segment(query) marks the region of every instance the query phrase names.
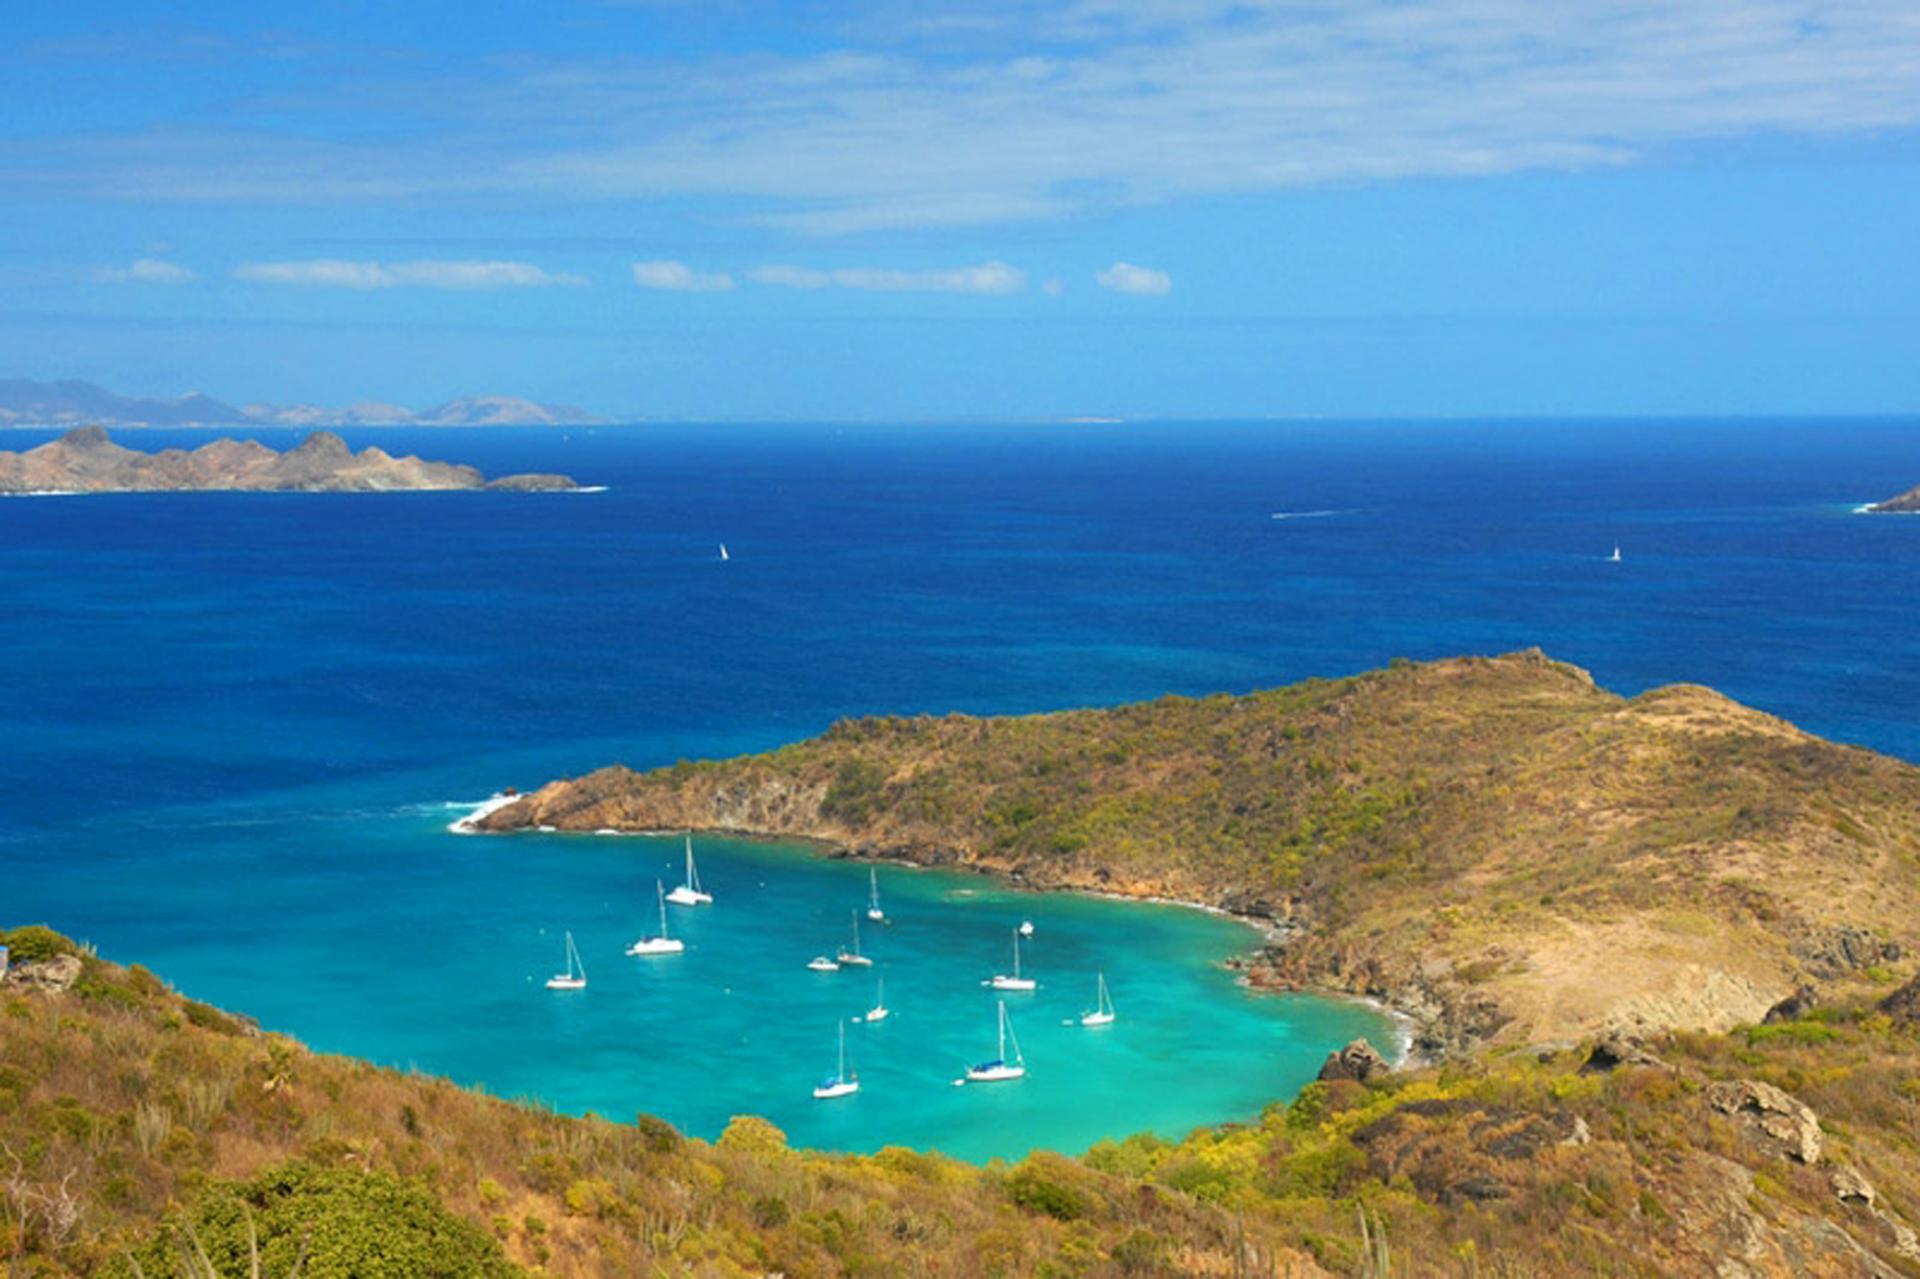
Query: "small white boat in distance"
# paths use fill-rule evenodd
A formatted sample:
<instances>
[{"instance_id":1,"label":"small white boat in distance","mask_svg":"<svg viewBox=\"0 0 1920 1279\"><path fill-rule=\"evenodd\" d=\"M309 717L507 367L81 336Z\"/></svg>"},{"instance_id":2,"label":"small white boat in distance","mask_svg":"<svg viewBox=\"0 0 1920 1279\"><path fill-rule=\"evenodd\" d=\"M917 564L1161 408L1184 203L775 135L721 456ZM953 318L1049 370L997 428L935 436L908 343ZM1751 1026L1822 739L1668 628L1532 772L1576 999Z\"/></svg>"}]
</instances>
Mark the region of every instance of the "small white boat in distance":
<instances>
[{"instance_id":1,"label":"small white boat in distance","mask_svg":"<svg viewBox=\"0 0 1920 1279\"><path fill-rule=\"evenodd\" d=\"M870 1023L878 1022L886 1019L890 1014L890 1010L886 1007L884 999L884 978L879 978L877 986L876 1003L864 1016L864 1021Z\"/></svg>"},{"instance_id":2,"label":"small white boat in distance","mask_svg":"<svg viewBox=\"0 0 1920 1279\"><path fill-rule=\"evenodd\" d=\"M645 937L629 946L626 952L629 956L651 957L683 953L685 942L669 937L663 884L657 880L656 888L659 910L660 931L657 936Z\"/></svg>"},{"instance_id":3,"label":"small white boat in distance","mask_svg":"<svg viewBox=\"0 0 1920 1279\"><path fill-rule=\"evenodd\" d=\"M833 972L839 970L840 964L834 959L824 956L816 956L807 963L807 969L818 972Z\"/></svg>"},{"instance_id":4,"label":"small white boat in distance","mask_svg":"<svg viewBox=\"0 0 1920 1279\"><path fill-rule=\"evenodd\" d=\"M1020 931L1015 929L1013 939L1013 969L1011 974L998 974L992 977L987 984L993 989L1007 991L1032 991L1036 989L1036 981L1022 975L1020 953Z\"/></svg>"},{"instance_id":5,"label":"small white boat in distance","mask_svg":"<svg viewBox=\"0 0 1920 1279\"><path fill-rule=\"evenodd\" d=\"M877 883L877 868L870 867L870 895L867 916L870 920L877 922L884 922L885 916L880 904Z\"/></svg>"},{"instance_id":6,"label":"small white boat in distance","mask_svg":"<svg viewBox=\"0 0 1920 1279\"><path fill-rule=\"evenodd\" d=\"M1116 1015L1103 973L1098 976L1096 1009L1085 1013L1079 1018L1079 1024L1084 1027L1094 1027L1110 1025L1115 1021Z\"/></svg>"},{"instance_id":7,"label":"small white boat in distance","mask_svg":"<svg viewBox=\"0 0 1920 1279\"><path fill-rule=\"evenodd\" d=\"M870 967L874 961L860 953L859 916L856 911L853 915L853 938L851 948L842 948L836 955L838 965L849 966Z\"/></svg>"},{"instance_id":8,"label":"small white boat in distance","mask_svg":"<svg viewBox=\"0 0 1920 1279\"><path fill-rule=\"evenodd\" d=\"M1616 563L1622 562L1622 556L1620 547L1617 544L1613 549L1612 553L1607 562Z\"/></svg>"},{"instance_id":9,"label":"small white boat in distance","mask_svg":"<svg viewBox=\"0 0 1920 1279\"><path fill-rule=\"evenodd\" d=\"M839 1028L839 1057L837 1072L814 1087L812 1094L815 1099L833 1099L858 1093L860 1086L857 1075L849 1072L846 1065L845 1028L843 1023Z\"/></svg>"},{"instance_id":10,"label":"small white boat in distance","mask_svg":"<svg viewBox=\"0 0 1920 1279\"><path fill-rule=\"evenodd\" d=\"M719 555L718 557L721 562L727 562L730 558L726 545L722 542L719 546Z\"/></svg>"},{"instance_id":11,"label":"small white boat in distance","mask_svg":"<svg viewBox=\"0 0 1920 1279\"><path fill-rule=\"evenodd\" d=\"M1034 935L1035 929L1033 923L1029 920L1024 920L1018 927L1019 934L1024 937L1030 937Z\"/></svg>"},{"instance_id":12,"label":"small white boat in distance","mask_svg":"<svg viewBox=\"0 0 1920 1279\"><path fill-rule=\"evenodd\" d=\"M685 882L666 894L666 900L677 905L692 906L711 904L713 900L712 896L702 890L691 846L691 836L687 832L685 858L686 863Z\"/></svg>"},{"instance_id":13,"label":"small white boat in distance","mask_svg":"<svg viewBox=\"0 0 1920 1279\"><path fill-rule=\"evenodd\" d=\"M587 977L571 932L565 933L565 953L567 969L564 974L557 974L549 978L545 984L549 990L575 990L584 989L587 984Z\"/></svg>"},{"instance_id":14,"label":"small white boat in distance","mask_svg":"<svg viewBox=\"0 0 1920 1279\"><path fill-rule=\"evenodd\" d=\"M965 1080L975 1082L998 1082L1022 1078L1026 1072L1024 1061L1012 1029L1004 1001L998 1001L998 1029L999 1035L998 1054L994 1059L968 1067L965 1073ZM1010 1041L1012 1045L1012 1059L1008 1058L1007 1049Z\"/></svg>"}]
</instances>

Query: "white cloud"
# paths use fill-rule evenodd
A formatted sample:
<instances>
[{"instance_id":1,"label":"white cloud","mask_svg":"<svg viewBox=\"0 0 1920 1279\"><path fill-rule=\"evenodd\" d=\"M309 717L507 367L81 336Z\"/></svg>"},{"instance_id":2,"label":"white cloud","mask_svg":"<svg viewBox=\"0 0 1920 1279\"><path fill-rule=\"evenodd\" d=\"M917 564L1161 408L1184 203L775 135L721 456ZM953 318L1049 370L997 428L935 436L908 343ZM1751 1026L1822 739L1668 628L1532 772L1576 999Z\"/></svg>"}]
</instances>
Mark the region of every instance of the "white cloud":
<instances>
[{"instance_id":1,"label":"white cloud","mask_svg":"<svg viewBox=\"0 0 1920 1279\"><path fill-rule=\"evenodd\" d=\"M1117 260L1111 267L1096 272L1094 279L1104 288L1121 293L1145 295L1162 295L1171 291L1172 283L1170 276L1165 272Z\"/></svg>"},{"instance_id":2,"label":"white cloud","mask_svg":"<svg viewBox=\"0 0 1920 1279\"><path fill-rule=\"evenodd\" d=\"M631 266L632 277L636 286L648 289L699 292L727 291L735 288L731 274L698 272L681 262L672 260L635 261Z\"/></svg>"},{"instance_id":3,"label":"white cloud","mask_svg":"<svg viewBox=\"0 0 1920 1279\"><path fill-rule=\"evenodd\" d=\"M583 286L589 282L578 274L549 272L528 263L515 261L455 260L420 260L389 263L335 259L312 259L293 261L243 263L234 269L235 278L248 282L290 286L342 288L364 290L404 287L462 290L566 286Z\"/></svg>"},{"instance_id":4,"label":"white cloud","mask_svg":"<svg viewBox=\"0 0 1920 1279\"><path fill-rule=\"evenodd\" d=\"M196 274L190 269L175 263L153 258L140 258L126 266L103 267L94 272L94 277L98 282L120 284L183 284L196 280Z\"/></svg>"},{"instance_id":5,"label":"white cloud","mask_svg":"<svg viewBox=\"0 0 1920 1279\"><path fill-rule=\"evenodd\" d=\"M757 267L748 273L750 280L763 285L802 289L838 288L882 292L935 292L1008 295L1026 289L1027 273L1002 262L992 261L975 266L929 270L908 270L869 268L842 268L829 270L783 265Z\"/></svg>"}]
</instances>

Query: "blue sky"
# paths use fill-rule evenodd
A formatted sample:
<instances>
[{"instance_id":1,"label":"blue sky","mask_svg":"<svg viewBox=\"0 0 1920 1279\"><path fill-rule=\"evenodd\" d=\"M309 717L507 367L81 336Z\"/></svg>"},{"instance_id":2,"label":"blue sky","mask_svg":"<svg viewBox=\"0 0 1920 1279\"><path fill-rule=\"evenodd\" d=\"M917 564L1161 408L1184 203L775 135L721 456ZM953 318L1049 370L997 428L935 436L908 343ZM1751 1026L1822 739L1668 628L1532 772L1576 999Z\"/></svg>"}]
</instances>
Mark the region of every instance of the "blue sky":
<instances>
[{"instance_id":1,"label":"blue sky","mask_svg":"<svg viewBox=\"0 0 1920 1279\"><path fill-rule=\"evenodd\" d=\"M1744 3L1120 0L853 0L788 4L666 0L192 6L12 0L0 72L0 376L85 377L127 392L338 404L371 399L421 406L462 392L516 393L644 418L907 418L1902 412L1920 409L1920 13L1909 3L1766 0Z\"/></svg>"}]
</instances>

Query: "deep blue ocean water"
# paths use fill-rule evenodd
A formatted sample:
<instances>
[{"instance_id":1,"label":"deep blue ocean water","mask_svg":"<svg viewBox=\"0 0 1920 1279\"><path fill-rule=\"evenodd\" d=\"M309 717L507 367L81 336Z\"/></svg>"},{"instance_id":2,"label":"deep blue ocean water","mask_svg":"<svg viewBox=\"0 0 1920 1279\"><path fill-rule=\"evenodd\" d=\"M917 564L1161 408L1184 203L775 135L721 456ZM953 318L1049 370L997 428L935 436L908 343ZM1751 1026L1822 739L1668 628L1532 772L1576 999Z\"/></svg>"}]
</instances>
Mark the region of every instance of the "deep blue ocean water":
<instances>
[{"instance_id":1,"label":"deep blue ocean water","mask_svg":"<svg viewBox=\"0 0 1920 1279\"><path fill-rule=\"evenodd\" d=\"M446 805L618 759L639 766L769 747L863 712L1011 712L1266 685L1413 658L1539 645L1626 694L1676 679L1705 683L1827 735L1920 760L1920 518L1856 516L1854 506L1920 482L1920 420L1839 421L1180 424L1067 427L702 426L347 432L351 441L505 470L561 469L608 492L576 495L142 495L0 500L0 921L44 920L310 1043L620 1117L645 1108L709 1136L735 1111L765 1112L803 1141L858 1150L898 1141L980 1156L1244 1116L1308 1078L1329 1045L1380 1023L1349 1004L1241 995L1215 962L1247 943L1237 924L1179 909L1005 894L968 877L887 872L900 921L874 938L898 1020L850 1030L869 1088L854 1102L817 1106L804 1093L831 1061L836 1021L871 1002L868 976L807 974L805 956L838 943L864 874L790 850L703 841L703 869L724 900L688 923L689 955L647 966L621 956L675 850L655 840L453 837ZM992 1037L992 1004L974 983L1001 960L1003 928L1025 914L1041 925L1031 954L1044 986L1013 1009L1034 1076L999 1091L945 1084ZM594 980L583 996L554 998L536 985L558 963L562 928L576 931ZM1065 1028L1106 968L1123 1022L1098 1035ZM142 447L203 442L198 432L141 432ZM29 447L45 434L6 432L0 447Z\"/></svg>"}]
</instances>

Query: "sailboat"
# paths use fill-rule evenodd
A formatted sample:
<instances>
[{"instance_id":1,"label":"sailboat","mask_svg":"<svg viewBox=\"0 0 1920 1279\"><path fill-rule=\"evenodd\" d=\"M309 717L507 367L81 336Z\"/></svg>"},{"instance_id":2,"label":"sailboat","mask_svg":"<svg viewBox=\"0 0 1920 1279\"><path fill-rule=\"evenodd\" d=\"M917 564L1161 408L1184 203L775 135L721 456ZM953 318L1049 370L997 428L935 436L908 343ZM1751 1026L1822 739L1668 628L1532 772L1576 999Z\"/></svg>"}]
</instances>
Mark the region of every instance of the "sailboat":
<instances>
[{"instance_id":1,"label":"sailboat","mask_svg":"<svg viewBox=\"0 0 1920 1279\"><path fill-rule=\"evenodd\" d=\"M873 962L871 958L860 953L859 916L856 911L853 915L853 937L851 949L842 947L836 957L839 965L869 967Z\"/></svg>"},{"instance_id":2,"label":"sailboat","mask_svg":"<svg viewBox=\"0 0 1920 1279\"><path fill-rule=\"evenodd\" d=\"M727 562L730 558L728 551L725 544L721 543L719 546L719 555L718 557L721 562Z\"/></svg>"},{"instance_id":3,"label":"sailboat","mask_svg":"<svg viewBox=\"0 0 1920 1279\"><path fill-rule=\"evenodd\" d=\"M884 977L878 980L875 1005L865 1014L863 1020L869 1023L875 1023L886 1019L891 1014L884 1001Z\"/></svg>"},{"instance_id":4,"label":"sailboat","mask_svg":"<svg viewBox=\"0 0 1920 1279\"><path fill-rule=\"evenodd\" d=\"M968 1067L965 1073L965 1080L977 1082L995 1082L1023 1078L1026 1070L1017 1040L1014 1035L1004 1001L998 1001L998 1031L999 1037L998 1054L994 1059ZM1013 1053L1011 1061L1007 1058L1007 1047L1011 1040Z\"/></svg>"},{"instance_id":5,"label":"sailboat","mask_svg":"<svg viewBox=\"0 0 1920 1279\"><path fill-rule=\"evenodd\" d=\"M999 974L993 976L987 984L993 989L1009 991L1032 991L1036 989L1036 983L1033 979L1022 976L1020 956L1020 931L1015 929L1013 941L1013 970L1011 975Z\"/></svg>"},{"instance_id":6,"label":"sailboat","mask_svg":"<svg viewBox=\"0 0 1920 1279\"><path fill-rule=\"evenodd\" d=\"M669 937L667 923L666 900L663 883L657 880L656 889L659 911L660 930L657 936L643 938L630 945L625 952L630 956L657 956L683 953L685 942Z\"/></svg>"},{"instance_id":7,"label":"sailboat","mask_svg":"<svg viewBox=\"0 0 1920 1279\"><path fill-rule=\"evenodd\" d=\"M1082 1027L1094 1027L1110 1025L1116 1020L1116 1013L1102 972L1098 977L1096 1009L1083 1014L1078 1021Z\"/></svg>"},{"instance_id":8,"label":"sailboat","mask_svg":"<svg viewBox=\"0 0 1920 1279\"><path fill-rule=\"evenodd\" d=\"M870 867L870 887L869 906L867 910L867 917L871 920L877 922L884 922L885 916L880 904L877 882L877 868Z\"/></svg>"},{"instance_id":9,"label":"sailboat","mask_svg":"<svg viewBox=\"0 0 1920 1279\"><path fill-rule=\"evenodd\" d=\"M1616 563L1622 562L1621 548L1617 544L1613 549L1612 553L1607 562Z\"/></svg>"},{"instance_id":10,"label":"sailboat","mask_svg":"<svg viewBox=\"0 0 1920 1279\"><path fill-rule=\"evenodd\" d=\"M838 971L840 964L835 959L824 956L816 956L807 963L807 969L819 972L829 972Z\"/></svg>"},{"instance_id":11,"label":"sailboat","mask_svg":"<svg viewBox=\"0 0 1920 1279\"><path fill-rule=\"evenodd\" d=\"M1035 929L1033 923L1029 920L1023 920L1018 929L1019 934L1024 937L1030 937L1034 935Z\"/></svg>"},{"instance_id":12,"label":"sailboat","mask_svg":"<svg viewBox=\"0 0 1920 1279\"><path fill-rule=\"evenodd\" d=\"M815 1086L812 1094L815 1099L832 1099L846 1096L859 1092L860 1086L857 1075L849 1072L846 1064L845 1027L843 1023L839 1027L839 1059L836 1073Z\"/></svg>"},{"instance_id":13,"label":"sailboat","mask_svg":"<svg viewBox=\"0 0 1920 1279\"><path fill-rule=\"evenodd\" d=\"M584 989L587 984L587 977L571 932L565 933L565 951L567 970L564 974L557 974L549 978L545 984L549 990L575 990Z\"/></svg>"},{"instance_id":14,"label":"sailboat","mask_svg":"<svg viewBox=\"0 0 1920 1279\"><path fill-rule=\"evenodd\" d=\"M685 857L686 861L685 882L666 894L666 901L685 906L698 906L712 903L712 896L702 890L692 849L690 831L686 836Z\"/></svg>"}]
</instances>

